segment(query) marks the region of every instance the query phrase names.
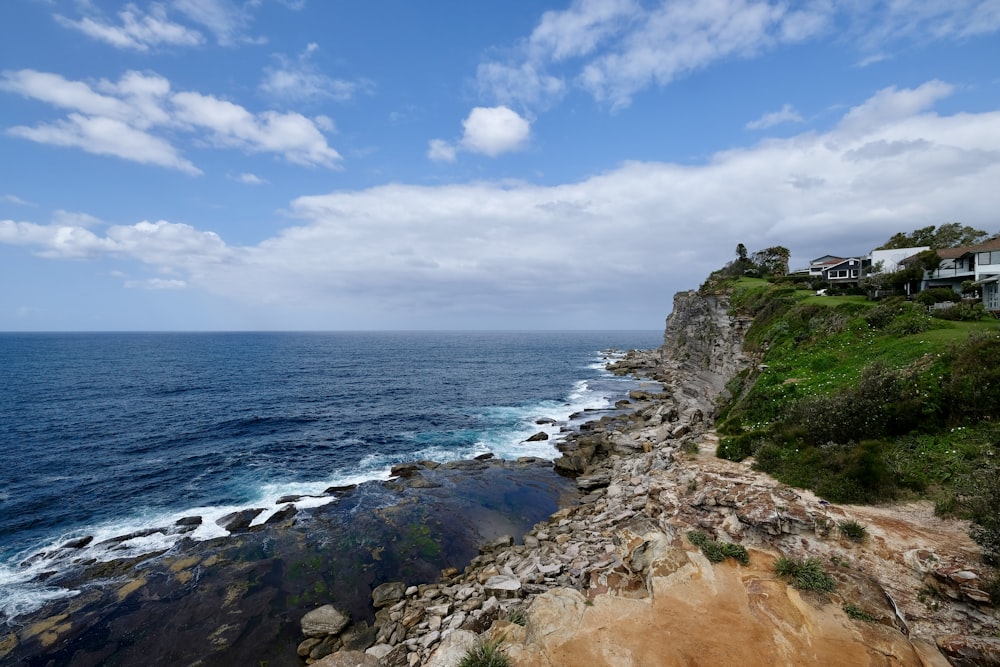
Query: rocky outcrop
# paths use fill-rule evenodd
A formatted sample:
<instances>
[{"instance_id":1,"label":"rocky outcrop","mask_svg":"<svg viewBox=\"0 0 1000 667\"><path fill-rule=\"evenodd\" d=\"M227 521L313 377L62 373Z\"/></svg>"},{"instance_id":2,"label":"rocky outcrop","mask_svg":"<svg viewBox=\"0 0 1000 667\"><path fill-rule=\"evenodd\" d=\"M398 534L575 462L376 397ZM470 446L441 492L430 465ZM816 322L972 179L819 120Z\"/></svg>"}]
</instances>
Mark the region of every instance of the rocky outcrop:
<instances>
[{"instance_id":1,"label":"rocky outcrop","mask_svg":"<svg viewBox=\"0 0 1000 667\"><path fill-rule=\"evenodd\" d=\"M575 476L582 495L578 505L560 510L525 534L520 545L506 538L485 546L464 572L446 571L438 583L409 587L400 601L376 614L377 644L367 650L385 667L453 666L475 641L500 641L515 667L647 664L827 665L832 664L914 666L996 664L1000 618L985 594L978 552L962 523L937 519L928 503L891 508L836 507L804 491L790 489L745 465L717 459L711 419L728 380L755 363L742 349L751 320L730 314L725 295L704 296L691 292L677 295L662 349L628 354L612 366L617 373L651 374L664 388L631 394L627 412L591 422L561 442L557 470ZM774 572L779 557L814 561L837 583L831 592L800 591ZM745 561L711 559L690 540L691 531L700 531L713 543L736 544L745 549ZM866 539L860 543L841 536L835 526L849 519L866 525Z\"/></svg>"}]
</instances>

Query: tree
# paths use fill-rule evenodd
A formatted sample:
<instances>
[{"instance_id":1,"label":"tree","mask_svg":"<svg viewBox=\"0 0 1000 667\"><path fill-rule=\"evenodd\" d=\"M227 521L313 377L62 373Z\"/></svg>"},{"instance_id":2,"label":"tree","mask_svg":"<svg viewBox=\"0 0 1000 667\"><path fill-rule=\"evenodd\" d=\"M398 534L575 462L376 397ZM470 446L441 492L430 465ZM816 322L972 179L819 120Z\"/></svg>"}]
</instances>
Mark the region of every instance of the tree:
<instances>
[{"instance_id":1,"label":"tree","mask_svg":"<svg viewBox=\"0 0 1000 667\"><path fill-rule=\"evenodd\" d=\"M748 259L748 252L746 247L743 243L739 243L736 249L736 253L739 261L743 262Z\"/></svg>"},{"instance_id":2,"label":"tree","mask_svg":"<svg viewBox=\"0 0 1000 667\"><path fill-rule=\"evenodd\" d=\"M925 246L934 249L974 245L986 239L989 233L957 222L952 222L936 227L932 225L914 230L911 234L907 234L900 232L895 234L884 244L876 249L881 250Z\"/></svg>"},{"instance_id":3,"label":"tree","mask_svg":"<svg viewBox=\"0 0 1000 667\"><path fill-rule=\"evenodd\" d=\"M783 276L788 274L789 268L788 263L790 255L790 251L785 246L773 246L753 253L752 258L752 262L758 267L762 274L773 276Z\"/></svg>"}]
</instances>

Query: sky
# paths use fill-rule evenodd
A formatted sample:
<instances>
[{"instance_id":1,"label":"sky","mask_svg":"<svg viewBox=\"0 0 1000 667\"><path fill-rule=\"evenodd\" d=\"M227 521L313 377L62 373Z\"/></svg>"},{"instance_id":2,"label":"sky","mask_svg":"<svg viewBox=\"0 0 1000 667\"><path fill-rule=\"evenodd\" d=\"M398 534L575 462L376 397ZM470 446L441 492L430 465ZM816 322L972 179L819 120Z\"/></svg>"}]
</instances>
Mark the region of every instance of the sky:
<instances>
[{"instance_id":1,"label":"sky","mask_svg":"<svg viewBox=\"0 0 1000 667\"><path fill-rule=\"evenodd\" d=\"M3 0L0 4L0 331L503 329L661 329L675 292L697 288L710 271L735 258L735 248L789 247L794 269L821 255L862 255L900 231L957 221L995 234L1000 227L1000 0L581 0L557 2L538 0L369 0Z\"/></svg>"}]
</instances>

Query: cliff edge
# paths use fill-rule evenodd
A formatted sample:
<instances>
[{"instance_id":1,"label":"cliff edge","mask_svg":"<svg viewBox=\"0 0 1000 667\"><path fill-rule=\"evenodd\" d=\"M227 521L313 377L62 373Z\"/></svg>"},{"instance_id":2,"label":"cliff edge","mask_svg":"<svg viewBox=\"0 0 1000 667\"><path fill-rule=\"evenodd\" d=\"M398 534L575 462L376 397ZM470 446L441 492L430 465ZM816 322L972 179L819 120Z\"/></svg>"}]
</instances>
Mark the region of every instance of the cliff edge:
<instances>
[{"instance_id":1,"label":"cliff edge","mask_svg":"<svg viewBox=\"0 0 1000 667\"><path fill-rule=\"evenodd\" d=\"M930 503L875 507L833 505L807 491L790 488L742 463L716 459L712 419L729 380L756 362L744 353L743 340L752 320L732 313L726 295L677 294L660 350L631 353L610 368L616 372L652 377L663 383L663 391L633 392L628 412L589 423L563 443L557 469L575 476L583 496L579 505L561 510L529 531L518 545L512 536L487 546L463 573L449 572L436 584L402 590L377 613L377 643L362 656L369 665L454 667L473 646L497 646L516 667L719 665L731 663L753 666L895 665L919 667L1000 665L1000 622L978 568L981 554L963 522L937 518ZM316 663L325 667L347 657L337 653Z\"/></svg>"}]
</instances>

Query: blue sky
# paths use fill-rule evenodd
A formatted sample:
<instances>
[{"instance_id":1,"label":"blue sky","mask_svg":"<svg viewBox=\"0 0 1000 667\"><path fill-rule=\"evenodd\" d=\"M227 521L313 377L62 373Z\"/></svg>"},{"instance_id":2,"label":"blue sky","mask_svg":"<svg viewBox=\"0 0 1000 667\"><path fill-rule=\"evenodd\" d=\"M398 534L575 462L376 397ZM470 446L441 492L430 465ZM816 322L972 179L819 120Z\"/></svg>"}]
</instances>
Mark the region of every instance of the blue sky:
<instances>
[{"instance_id":1,"label":"blue sky","mask_svg":"<svg viewBox=\"0 0 1000 667\"><path fill-rule=\"evenodd\" d=\"M777 244L791 248L793 268L820 254L862 254L897 232L954 221L1000 232L1000 0L934 0L775 2L748 0L664 0L345 2L334 0L4 0L0 16L0 330L460 329L661 328L674 292L697 287L707 273L732 258L737 242L753 250Z\"/></svg>"}]
</instances>

